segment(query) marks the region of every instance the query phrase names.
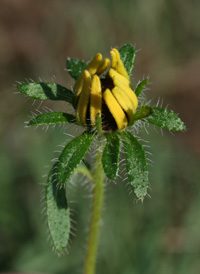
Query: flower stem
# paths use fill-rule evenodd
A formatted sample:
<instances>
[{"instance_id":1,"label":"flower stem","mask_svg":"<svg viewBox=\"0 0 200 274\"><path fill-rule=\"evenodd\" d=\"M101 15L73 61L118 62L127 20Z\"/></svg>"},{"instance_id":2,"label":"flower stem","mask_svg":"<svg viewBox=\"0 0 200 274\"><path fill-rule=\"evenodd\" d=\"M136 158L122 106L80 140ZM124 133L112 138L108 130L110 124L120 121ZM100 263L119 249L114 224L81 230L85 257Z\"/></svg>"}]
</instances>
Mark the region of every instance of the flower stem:
<instances>
[{"instance_id":1,"label":"flower stem","mask_svg":"<svg viewBox=\"0 0 200 274\"><path fill-rule=\"evenodd\" d=\"M100 225L102 213L103 204L104 184L104 173L102 163L101 164L102 152L100 146L100 140L99 140L94 173L94 178L93 182L94 182L93 194L92 213L90 223L89 236L87 250L85 263L84 274L95 274L95 269L97 253L97 249L99 240Z\"/></svg>"}]
</instances>

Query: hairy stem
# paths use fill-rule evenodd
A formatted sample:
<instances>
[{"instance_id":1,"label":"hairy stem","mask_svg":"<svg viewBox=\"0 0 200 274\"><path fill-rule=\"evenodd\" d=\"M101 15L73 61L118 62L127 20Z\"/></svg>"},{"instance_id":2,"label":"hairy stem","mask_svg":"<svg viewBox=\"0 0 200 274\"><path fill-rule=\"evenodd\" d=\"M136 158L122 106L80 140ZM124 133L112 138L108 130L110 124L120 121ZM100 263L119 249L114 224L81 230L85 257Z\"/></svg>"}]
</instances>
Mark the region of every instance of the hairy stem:
<instances>
[{"instance_id":1,"label":"hairy stem","mask_svg":"<svg viewBox=\"0 0 200 274\"><path fill-rule=\"evenodd\" d=\"M90 223L89 236L87 250L85 264L84 274L95 274L95 269L97 253L98 243L99 239L100 225L102 213L103 204L104 184L104 174L103 167L101 161L102 156L102 152L100 147L98 147L98 148L95 165L94 176L93 200L92 207L92 213Z\"/></svg>"}]
</instances>

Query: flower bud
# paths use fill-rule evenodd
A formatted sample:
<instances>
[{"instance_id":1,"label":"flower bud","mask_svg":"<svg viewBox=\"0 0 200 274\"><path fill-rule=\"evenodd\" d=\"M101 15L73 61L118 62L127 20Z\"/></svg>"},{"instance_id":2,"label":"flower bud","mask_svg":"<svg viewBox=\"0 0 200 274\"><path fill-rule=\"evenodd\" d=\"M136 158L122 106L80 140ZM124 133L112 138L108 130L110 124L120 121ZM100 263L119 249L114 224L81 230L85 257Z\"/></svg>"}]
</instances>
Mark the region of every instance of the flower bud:
<instances>
[{"instance_id":1,"label":"flower bud","mask_svg":"<svg viewBox=\"0 0 200 274\"><path fill-rule=\"evenodd\" d=\"M111 66L108 58L103 59L102 55L99 52L88 65L76 81L74 85L74 91L76 92L75 101L75 105L77 112L77 121L81 124L85 126L94 128L96 125L96 119L98 114L101 117L103 130L110 132L118 130L122 130L132 122L135 113L138 105L138 99L131 87L130 79L128 74L120 57L120 52L115 48L111 50Z\"/></svg>"}]
</instances>

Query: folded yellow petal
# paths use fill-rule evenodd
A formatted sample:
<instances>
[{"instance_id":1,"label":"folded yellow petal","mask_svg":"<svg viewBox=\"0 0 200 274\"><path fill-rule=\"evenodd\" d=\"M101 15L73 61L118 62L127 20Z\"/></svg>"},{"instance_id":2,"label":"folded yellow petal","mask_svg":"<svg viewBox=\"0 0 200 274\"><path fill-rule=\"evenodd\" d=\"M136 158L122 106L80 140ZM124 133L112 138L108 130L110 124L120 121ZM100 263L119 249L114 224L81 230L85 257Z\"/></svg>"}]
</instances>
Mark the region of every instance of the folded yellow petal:
<instances>
[{"instance_id":1,"label":"folded yellow petal","mask_svg":"<svg viewBox=\"0 0 200 274\"><path fill-rule=\"evenodd\" d=\"M110 52L112 61L111 66L113 69L117 69L118 62L120 59L120 55L117 49L113 48Z\"/></svg>"},{"instance_id":2,"label":"folded yellow petal","mask_svg":"<svg viewBox=\"0 0 200 274\"><path fill-rule=\"evenodd\" d=\"M83 72L82 72L78 79L76 81L74 85L73 89L76 93L77 97L79 95L82 89L83 82L83 78L84 76Z\"/></svg>"},{"instance_id":3,"label":"folded yellow petal","mask_svg":"<svg viewBox=\"0 0 200 274\"><path fill-rule=\"evenodd\" d=\"M85 70L84 69L83 76L83 85L82 89L78 103L77 114L79 119L82 124L86 124L86 120L87 110L89 102L90 96L91 78L89 71Z\"/></svg>"},{"instance_id":4,"label":"folded yellow petal","mask_svg":"<svg viewBox=\"0 0 200 274\"><path fill-rule=\"evenodd\" d=\"M93 59L88 65L86 68L86 70L88 70L92 77L95 74L101 65L103 57L100 53L97 53Z\"/></svg>"},{"instance_id":5,"label":"folded yellow petal","mask_svg":"<svg viewBox=\"0 0 200 274\"><path fill-rule=\"evenodd\" d=\"M112 49L110 53L111 55L112 60L112 64L111 67L117 71L117 72L125 77L129 80L129 76L127 72L121 59L120 58L120 54L118 50L114 48L115 49Z\"/></svg>"},{"instance_id":6,"label":"folded yellow petal","mask_svg":"<svg viewBox=\"0 0 200 274\"><path fill-rule=\"evenodd\" d=\"M127 95L123 90L118 87L114 87L112 90L112 92L118 102L123 109L126 113L128 117L129 123L133 121L132 120L136 110L135 105L133 105L131 101Z\"/></svg>"},{"instance_id":7,"label":"folded yellow petal","mask_svg":"<svg viewBox=\"0 0 200 274\"><path fill-rule=\"evenodd\" d=\"M115 79L119 81L125 85L127 85L129 88L130 84L129 78L128 80L127 78L120 74L115 70L111 68L109 71L109 75L112 80L113 78L113 82L115 86L115 82L114 81Z\"/></svg>"},{"instance_id":8,"label":"folded yellow petal","mask_svg":"<svg viewBox=\"0 0 200 274\"><path fill-rule=\"evenodd\" d=\"M76 95L74 99L74 103L75 107L76 107L81 93L83 85L84 78L84 74L82 73L81 75L77 80L74 85L73 89L76 93Z\"/></svg>"},{"instance_id":9,"label":"folded yellow petal","mask_svg":"<svg viewBox=\"0 0 200 274\"><path fill-rule=\"evenodd\" d=\"M120 88L129 98L129 99L132 103L135 108L136 111L138 105L138 101L137 97L132 89L120 81L116 78L114 77L113 81L115 86Z\"/></svg>"},{"instance_id":10,"label":"folded yellow petal","mask_svg":"<svg viewBox=\"0 0 200 274\"><path fill-rule=\"evenodd\" d=\"M116 70L122 75L128 79L129 79L129 76L127 72L121 59L118 61L117 69Z\"/></svg>"},{"instance_id":11,"label":"folded yellow petal","mask_svg":"<svg viewBox=\"0 0 200 274\"><path fill-rule=\"evenodd\" d=\"M109 68L110 64L110 60L107 58L106 57L98 69L96 73L99 75L101 74Z\"/></svg>"},{"instance_id":12,"label":"folded yellow petal","mask_svg":"<svg viewBox=\"0 0 200 274\"><path fill-rule=\"evenodd\" d=\"M101 116L102 99L102 95L101 84L100 78L96 75L95 74L92 80L91 87L90 108L90 120L92 126L94 127L96 123L96 117L99 112Z\"/></svg>"},{"instance_id":13,"label":"folded yellow petal","mask_svg":"<svg viewBox=\"0 0 200 274\"><path fill-rule=\"evenodd\" d=\"M115 98L109 89L106 89L104 93L103 92L103 97L105 102L117 125L117 127L119 130L123 129L127 126L128 122L126 116L124 112Z\"/></svg>"}]
</instances>

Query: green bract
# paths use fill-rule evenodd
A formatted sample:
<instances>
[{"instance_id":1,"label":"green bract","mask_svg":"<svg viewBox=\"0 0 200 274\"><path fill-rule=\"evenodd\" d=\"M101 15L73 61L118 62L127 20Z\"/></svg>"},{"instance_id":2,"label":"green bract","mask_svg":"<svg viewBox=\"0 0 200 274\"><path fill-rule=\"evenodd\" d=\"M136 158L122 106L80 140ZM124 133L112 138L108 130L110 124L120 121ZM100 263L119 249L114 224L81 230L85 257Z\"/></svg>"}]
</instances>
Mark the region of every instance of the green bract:
<instances>
[{"instance_id":1,"label":"green bract","mask_svg":"<svg viewBox=\"0 0 200 274\"><path fill-rule=\"evenodd\" d=\"M142 123L149 123L162 128L175 131L181 131L185 130L185 125L177 115L172 111L161 108L142 105L136 110L126 129L116 130L112 130L112 127L105 131L108 126L104 123L110 120L112 124L116 121L116 111L110 111L110 115L106 121L97 110L95 113L95 96L99 96L97 90L97 94L92 97L93 102L91 110L86 109L80 105L84 103L84 96L81 97L81 102L79 106L81 109L80 113L84 112L86 119L92 110L95 115L95 121L92 127L86 121L86 125L80 125L80 118L71 114L60 112L51 112L38 115L29 122L29 126L48 125L68 123L73 123L78 126L82 126L86 129L81 135L75 138L65 146L57 162L50 171L46 187L46 207L48 224L54 245L58 253L62 253L65 249L68 242L70 230L70 216L65 191L64 184L68 182L76 171L82 173L92 181L98 173L93 176L90 166L84 164L84 158L90 146L94 140L101 140L97 137L104 135L105 138L101 139L102 153L101 162L104 172L108 179L112 180L116 179L119 171L120 147L124 150L128 180L131 188L137 199L143 200L147 193L149 186L148 172L146 155L141 143L138 140L130 131L139 120ZM56 83L45 83L25 83L18 86L19 91L29 97L40 100L61 100L70 103L74 109L75 113L77 112L77 94L73 91ZM118 50L113 51L113 54L120 54L120 59L117 57L113 57L116 62L124 62L118 65L113 62L112 66L116 68L115 74L112 79L109 79L104 70L109 66L109 60L105 59L103 64L99 66L95 73L104 72L105 78L98 80L98 85L108 85L111 90L114 81L118 81L118 89L115 89L116 96L121 96L121 92L119 87L124 75L129 80L134 65L135 53L135 48L128 44ZM92 65L77 59L69 59L66 62L66 68L68 72L78 83L78 87L86 86L90 84L90 74L93 77ZM142 92L148 82L148 78L138 83L135 90L136 100ZM127 98L123 97L121 103L121 112L126 107L127 114L131 114L125 104L134 91L128 88L127 93ZM89 77L81 84L81 76L84 72ZM105 114L109 111L106 107L112 107L110 104L101 106ZM98 63L101 56L97 54L94 62ZM99 98L97 106L99 108L101 101ZM110 97L111 95L105 89L101 93L107 92ZM115 121L112 116L115 115ZM87 89L85 93L87 96ZM120 73L116 70L119 69Z\"/></svg>"},{"instance_id":2,"label":"green bract","mask_svg":"<svg viewBox=\"0 0 200 274\"><path fill-rule=\"evenodd\" d=\"M120 145L120 139L118 135L114 133L112 134L105 134L107 140L106 143L103 153L102 158L102 162L105 174L110 179L114 179L117 177L117 173L119 168L119 163Z\"/></svg>"},{"instance_id":3,"label":"green bract","mask_svg":"<svg viewBox=\"0 0 200 274\"><path fill-rule=\"evenodd\" d=\"M65 146L65 147L59 158L57 167L57 180L59 184L63 184L68 180L69 180L75 169L78 166L85 155L91 144L95 136L94 134L88 133L86 132L79 136L79 137L75 138Z\"/></svg>"},{"instance_id":4,"label":"green bract","mask_svg":"<svg viewBox=\"0 0 200 274\"><path fill-rule=\"evenodd\" d=\"M60 112L52 112L50 113L44 113L39 115L31 120L28 124L29 126L44 125L49 125L61 123L75 123L76 119L73 115Z\"/></svg>"},{"instance_id":5,"label":"green bract","mask_svg":"<svg viewBox=\"0 0 200 274\"><path fill-rule=\"evenodd\" d=\"M135 50L134 47L128 44L126 45L125 45L119 49L120 56L122 61L123 61L124 65L129 76L130 76L134 65L135 54Z\"/></svg>"},{"instance_id":6,"label":"green bract","mask_svg":"<svg viewBox=\"0 0 200 274\"><path fill-rule=\"evenodd\" d=\"M18 90L22 93L23 93L29 97L34 99L45 100L61 100L66 101L70 103L72 103L74 96L73 92L70 90L60 85L53 83L46 83L40 82L42 83L26 83L18 85Z\"/></svg>"},{"instance_id":7,"label":"green bract","mask_svg":"<svg viewBox=\"0 0 200 274\"><path fill-rule=\"evenodd\" d=\"M65 250L68 242L70 230L70 214L66 197L65 192L65 188L63 187L58 186L58 183L56 178L57 166L55 164L49 174L46 187L46 196L45 194L46 202L46 206L47 218L48 224L55 249L60 255Z\"/></svg>"},{"instance_id":8,"label":"green bract","mask_svg":"<svg viewBox=\"0 0 200 274\"><path fill-rule=\"evenodd\" d=\"M137 86L136 85L135 93L137 96L138 97L141 93L148 82L150 80L148 78L146 79L142 80L144 81L139 82Z\"/></svg>"},{"instance_id":9,"label":"green bract","mask_svg":"<svg viewBox=\"0 0 200 274\"><path fill-rule=\"evenodd\" d=\"M124 147L126 158L126 163L128 178L131 186L134 193L137 198L143 200L147 193L148 185L149 187L147 162L145 152L142 146L138 140L131 133L127 131L125 131L120 134L124 145Z\"/></svg>"},{"instance_id":10,"label":"green bract","mask_svg":"<svg viewBox=\"0 0 200 274\"><path fill-rule=\"evenodd\" d=\"M85 68L86 68L87 64L85 62L81 61L82 60L68 58L68 60L66 62L66 68L71 77L75 79L76 80L80 75Z\"/></svg>"}]
</instances>

